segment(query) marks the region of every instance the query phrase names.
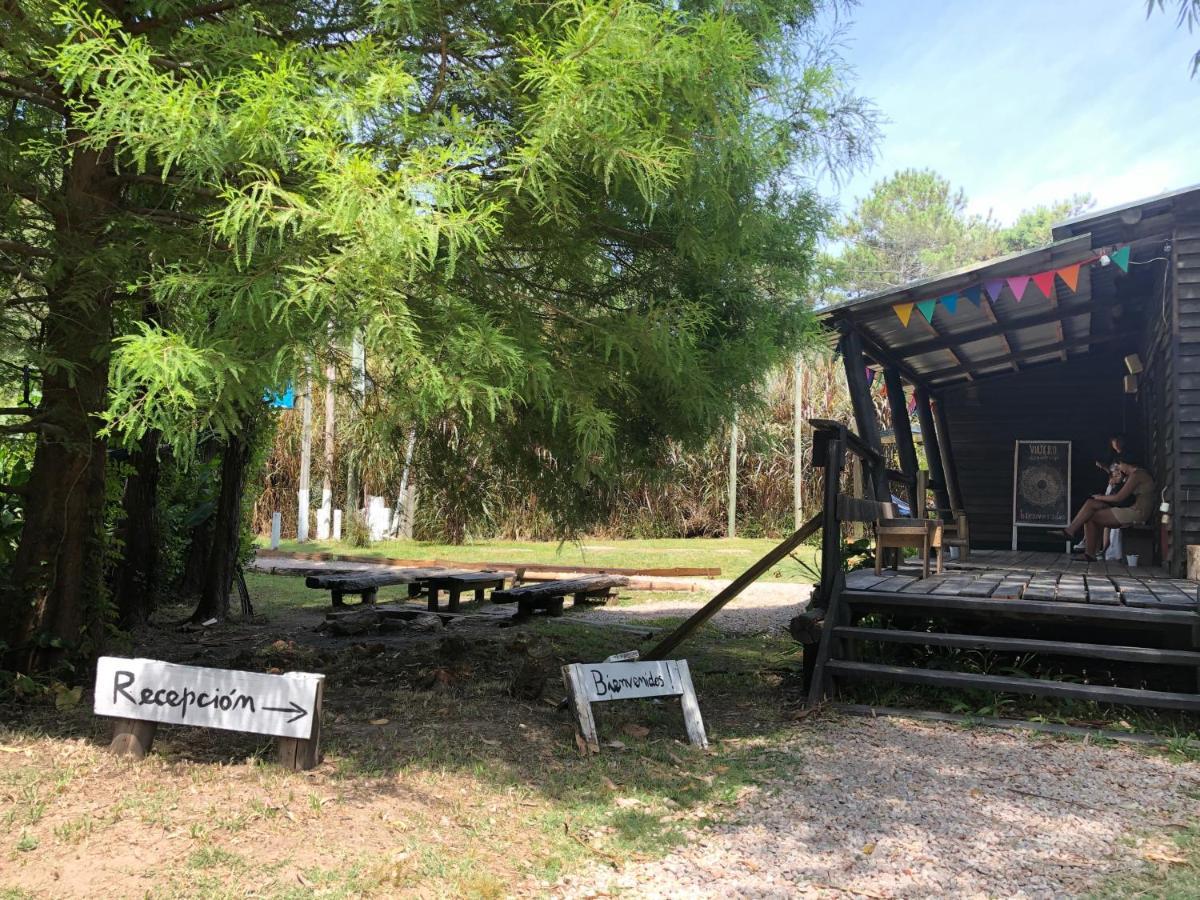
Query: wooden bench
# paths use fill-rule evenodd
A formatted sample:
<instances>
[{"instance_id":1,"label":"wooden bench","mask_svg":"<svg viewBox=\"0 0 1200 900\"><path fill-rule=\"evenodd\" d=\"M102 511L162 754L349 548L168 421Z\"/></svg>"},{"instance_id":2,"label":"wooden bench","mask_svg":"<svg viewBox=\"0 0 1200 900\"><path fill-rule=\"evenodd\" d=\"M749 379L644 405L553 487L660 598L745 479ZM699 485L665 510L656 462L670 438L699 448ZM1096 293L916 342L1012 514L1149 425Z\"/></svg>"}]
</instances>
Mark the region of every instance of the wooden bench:
<instances>
[{"instance_id":1,"label":"wooden bench","mask_svg":"<svg viewBox=\"0 0 1200 900\"><path fill-rule=\"evenodd\" d=\"M504 572L471 571L467 572L448 572L432 574L422 579L428 590L428 610L437 611L440 590L446 590L448 594L448 610L455 611L459 609L461 592L473 589L475 601L480 602L484 599L484 591L489 588L493 589L493 598L497 590L503 590L506 581L515 578L515 573L510 571Z\"/></svg>"},{"instance_id":2,"label":"wooden bench","mask_svg":"<svg viewBox=\"0 0 1200 900\"><path fill-rule=\"evenodd\" d=\"M378 587L409 584L409 597L419 596L422 580L445 570L425 569L398 569L386 572L335 573L306 576L305 585L310 588L327 590L331 592L332 606L337 607L345 606L344 597L347 594L358 594L363 604L371 605L375 604Z\"/></svg>"},{"instance_id":3,"label":"wooden bench","mask_svg":"<svg viewBox=\"0 0 1200 900\"><path fill-rule=\"evenodd\" d=\"M491 599L493 603L517 603L516 619L527 619L537 610L542 610L549 616L563 616L565 597L571 594L574 604L605 602L612 594L612 589L628 585L629 577L616 575L592 575L574 579L567 579L543 582L492 592Z\"/></svg>"}]
</instances>

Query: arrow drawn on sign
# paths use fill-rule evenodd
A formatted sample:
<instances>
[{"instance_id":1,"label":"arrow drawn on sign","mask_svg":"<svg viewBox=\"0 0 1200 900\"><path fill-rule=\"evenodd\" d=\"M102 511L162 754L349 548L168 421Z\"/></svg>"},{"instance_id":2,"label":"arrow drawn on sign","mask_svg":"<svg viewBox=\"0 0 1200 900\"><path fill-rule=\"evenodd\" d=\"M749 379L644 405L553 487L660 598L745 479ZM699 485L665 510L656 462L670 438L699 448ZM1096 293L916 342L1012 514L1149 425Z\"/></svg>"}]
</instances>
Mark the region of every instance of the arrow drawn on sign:
<instances>
[{"instance_id":1,"label":"arrow drawn on sign","mask_svg":"<svg viewBox=\"0 0 1200 900\"><path fill-rule=\"evenodd\" d=\"M276 711L288 713L293 713L292 717L287 720L288 724L296 721L308 715L308 711L294 701L290 701L290 707L263 707L263 711Z\"/></svg>"}]
</instances>

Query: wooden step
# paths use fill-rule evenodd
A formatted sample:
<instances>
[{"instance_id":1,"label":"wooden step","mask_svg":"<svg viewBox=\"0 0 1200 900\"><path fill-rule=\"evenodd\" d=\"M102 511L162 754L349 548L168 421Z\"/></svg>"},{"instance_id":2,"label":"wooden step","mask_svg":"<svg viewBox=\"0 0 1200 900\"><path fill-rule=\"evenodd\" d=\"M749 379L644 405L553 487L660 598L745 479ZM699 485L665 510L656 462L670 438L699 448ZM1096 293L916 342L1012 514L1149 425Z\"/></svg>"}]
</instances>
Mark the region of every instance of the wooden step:
<instances>
[{"instance_id":1,"label":"wooden step","mask_svg":"<svg viewBox=\"0 0 1200 900\"><path fill-rule=\"evenodd\" d=\"M973 688L991 691L1062 697L1100 702L1200 712L1200 694L1170 692L1074 683L1048 680L922 669L830 659L825 665L825 672L831 676L958 688Z\"/></svg>"},{"instance_id":2,"label":"wooden step","mask_svg":"<svg viewBox=\"0 0 1200 900\"><path fill-rule=\"evenodd\" d=\"M862 627L838 626L833 632L836 637L854 640L915 645L994 650L1019 653L1033 653L1168 665L1200 667L1200 652L1142 647L961 634L928 632Z\"/></svg>"}]
</instances>

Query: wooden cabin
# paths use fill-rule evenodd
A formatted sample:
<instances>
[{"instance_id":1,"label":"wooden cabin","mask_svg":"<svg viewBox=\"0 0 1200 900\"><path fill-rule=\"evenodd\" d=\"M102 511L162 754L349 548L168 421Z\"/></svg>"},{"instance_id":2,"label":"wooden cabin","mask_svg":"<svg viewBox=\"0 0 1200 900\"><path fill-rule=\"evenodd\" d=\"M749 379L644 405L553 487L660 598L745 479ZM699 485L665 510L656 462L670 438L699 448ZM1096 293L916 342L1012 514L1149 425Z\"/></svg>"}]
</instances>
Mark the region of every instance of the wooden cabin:
<instances>
[{"instance_id":1,"label":"wooden cabin","mask_svg":"<svg viewBox=\"0 0 1200 900\"><path fill-rule=\"evenodd\" d=\"M1107 457L1109 435L1121 431L1153 476L1168 510L1135 536L1135 547L1178 577L1187 572L1187 547L1200 545L1200 185L1069 220L1054 228L1052 243L827 308L822 317L837 332L854 403L857 431L871 446L882 447L869 393L885 385L891 401L902 388L916 395L931 483L938 495L937 507L964 510L969 521L972 548L1013 548L1014 452L1017 441L1070 442L1068 506L1073 513L1090 494L1104 491L1105 479L1093 462ZM909 432L909 418L903 402L891 402L898 466L909 480L919 465ZM1063 549L1037 527L1018 529L1020 549Z\"/></svg>"},{"instance_id":2,"label":"wooden cabin","mask_svg":"<svg viewBox=\"0 0 1200 900\"><path fill-rule=\"evenodd\" d=\"M1200 713L1200 371L1200 191L1197 186L1073 219L1053 228L1053 243L843 303L821 313L839 341L856 422L814 422L813 465L825 471L821 581L807 610L792 622L792 634L803 644L810 703L837 698L843 681L966 688ZM1109 459L1109 436L1124 433L1129 457L1152 473L1158 492L1149 523L1121 531L1130 560L1089 562L1072 557L1053 529L1064 525L1089 495L1103 492L1108 478L1094 463ZM874 521L876 533L917 534L958 532L963 557L933 575L928 568L843 572L842 525ZM934 496L933 513L907 521L895 518L893 499L905 494L915 510L927 498L926 483ZM1023 675L981 671L962 651L979 652L1013 670L1035 661ZM865 497L843 492L841 473L855 464L865 470ZM875 401L886 390L893 447L884 443ZM924 451L918 454L909 409L913 399Z\"/></svg>"}]
</instances>

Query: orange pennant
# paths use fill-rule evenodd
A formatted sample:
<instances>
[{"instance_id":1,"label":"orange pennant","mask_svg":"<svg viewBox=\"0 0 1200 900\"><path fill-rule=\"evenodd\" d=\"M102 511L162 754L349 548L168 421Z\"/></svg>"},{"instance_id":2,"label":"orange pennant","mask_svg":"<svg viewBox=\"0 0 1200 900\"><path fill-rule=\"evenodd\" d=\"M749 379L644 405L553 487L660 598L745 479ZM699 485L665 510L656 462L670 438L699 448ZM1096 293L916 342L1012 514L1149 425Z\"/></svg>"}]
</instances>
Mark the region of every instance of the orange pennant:
<instances>
[{"instance_id":1,"label":"orange pennant","mask_svg":"<svg viewBox=\"0 0 1200 900\"><path fill-rule=\"evenodd\" d=\"M1055 271L1045 271L1032 276L1033 281L1037 287L1047 299L1053 299L1055 289L1054 285Z\"/></svg>"},{"instance_id":2,"label":"orange pennant","mask_svg":"<svg viewBox=\"0 0 1200 900\"><path fill-rule=\"evenodd\" d=\"M907 328L909 324L914 306L914 302L895 304L893 308L903 326Z\"/></svg>"},{"instance_id":3,"label":"orange pennant","mask_svg":"<svg viewBox=\"0 0 1200 900\"><path fill-rule=\"evenodd\" d=\"M1077 291L1080 267L1080 264L1073 265L1057 270L1057 274L1062 280L1065 285L1073 292Z\"/></svg>"}]
</instances>

